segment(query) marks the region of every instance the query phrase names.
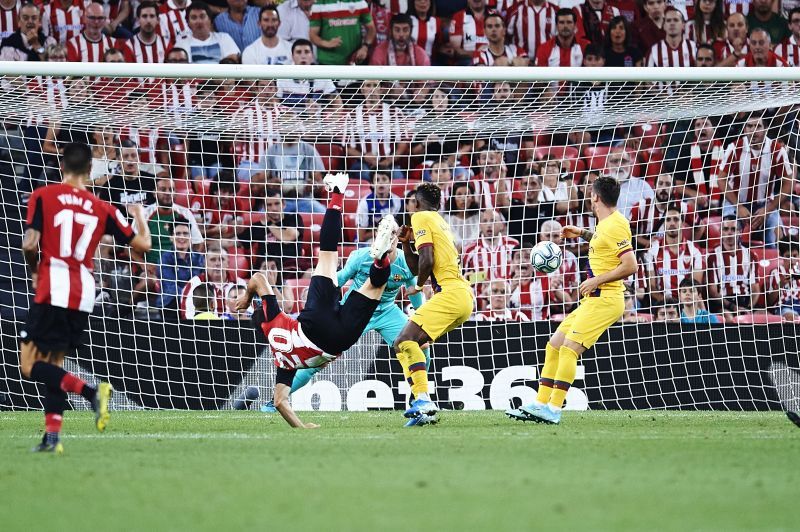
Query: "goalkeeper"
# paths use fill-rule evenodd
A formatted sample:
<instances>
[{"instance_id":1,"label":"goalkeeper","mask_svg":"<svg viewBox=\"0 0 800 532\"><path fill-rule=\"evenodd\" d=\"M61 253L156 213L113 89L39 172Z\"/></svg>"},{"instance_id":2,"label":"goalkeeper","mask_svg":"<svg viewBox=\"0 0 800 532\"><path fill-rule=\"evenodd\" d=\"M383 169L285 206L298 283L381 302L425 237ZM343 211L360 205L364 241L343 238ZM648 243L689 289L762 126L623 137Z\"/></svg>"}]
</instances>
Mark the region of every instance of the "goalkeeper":
<instances>
[{"instance_id":1,"label":"goalkeeper","mask_svg":"<svg viewBox=\"0 0 800 532\"><path fill-rule=\"evenodd\" d=\"M396 247L391 250L387 256L391 263L391 272L380 302L363 333L373 330L378 332L386 343L391 346L408 321L408 317L396 303L396 297L401 287L405 286L411 303L415 309L420 307L424 301L422 293L416 290L417 277L411 272L403 254L399 254ZM342 303L346 301L351 294L359 290L369 278L373 260L370 254L370 248L361 248L351 253L344 267L337 274L338 286L343 286L352 279L353 283L344 297ZM291 387L292 394L310 382L314 375L321 371L322 367L299 369L295 374ZM272 400L262 407L262 412L273 412L277 411ZM425 347L426 369L430 366L429 349Z\"/></svg>"},{"instance_id":2,"label":"goalkeeper","mask_svg":"<svg viewBox=\"0 0 800 532\"><path fill-rule=\"evenodd\" d=\"M575 378L578 357L586 350L592 347L611 325L620 320L624 312L624 288L622 280L636 272L637 264L632 248L630 223L616 208L620 193L620 184L612 177L599 177L592 186L591 203L592 210L598 222L594 232L573 226L564 226L561 235L568 238L580 237L589 242L589 266L588 277L578 288L583 298L578 306L561 324L546 346L545 362L542 368L537 397L533 404L510 410L505 413L513 419L556 424L560 422L562 408L567 392Z\"/></svg>"}]
</instances>

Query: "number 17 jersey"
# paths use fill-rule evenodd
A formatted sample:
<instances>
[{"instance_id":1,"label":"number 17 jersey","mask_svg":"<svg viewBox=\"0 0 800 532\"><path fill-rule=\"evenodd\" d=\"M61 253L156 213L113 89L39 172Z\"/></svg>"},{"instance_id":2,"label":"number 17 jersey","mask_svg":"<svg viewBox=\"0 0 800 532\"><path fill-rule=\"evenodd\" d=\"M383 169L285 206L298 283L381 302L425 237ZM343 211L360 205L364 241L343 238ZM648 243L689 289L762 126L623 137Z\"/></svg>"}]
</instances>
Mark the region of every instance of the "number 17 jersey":
<instances>
[{"instance_id":1,"label":"number 17 jersey","mask_svg":"<svg viewBox=\"0 0 800 532\"><path fill-rule=\"evenodd\" d=\"M63 183L50 185L36 189L29 198L26 221L27 227L40 232L41 256L38 269L38 281L34 302L85 312L92 312L96 295L94 278L92 274L94 253L103 234L111 234L118 244L128 244L134 235L133 230L123 214L119 210L87 191Z\"/></svg>"}]
</instances>

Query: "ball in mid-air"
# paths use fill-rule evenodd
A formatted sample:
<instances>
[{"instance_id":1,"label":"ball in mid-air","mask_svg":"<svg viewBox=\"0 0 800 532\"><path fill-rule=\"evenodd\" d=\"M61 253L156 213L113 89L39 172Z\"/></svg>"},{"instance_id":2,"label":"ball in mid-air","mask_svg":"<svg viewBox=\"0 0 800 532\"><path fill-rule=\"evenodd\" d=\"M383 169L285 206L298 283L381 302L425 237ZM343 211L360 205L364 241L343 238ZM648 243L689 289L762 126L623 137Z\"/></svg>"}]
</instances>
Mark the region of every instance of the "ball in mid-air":
<instances>
[{"instance_id":1,"label":"ball in mid-air","mask_svg":"<svg viewBox=\"0 0 800 532\"><path fill-rule=\"evenodd\" d=\"M550 241L542 241L533 247L531 254L531 261L534 268L543 273L550 273L555 271L561 266L563 258L561 249L554 243Z\"/></svg>"}]
</instances>

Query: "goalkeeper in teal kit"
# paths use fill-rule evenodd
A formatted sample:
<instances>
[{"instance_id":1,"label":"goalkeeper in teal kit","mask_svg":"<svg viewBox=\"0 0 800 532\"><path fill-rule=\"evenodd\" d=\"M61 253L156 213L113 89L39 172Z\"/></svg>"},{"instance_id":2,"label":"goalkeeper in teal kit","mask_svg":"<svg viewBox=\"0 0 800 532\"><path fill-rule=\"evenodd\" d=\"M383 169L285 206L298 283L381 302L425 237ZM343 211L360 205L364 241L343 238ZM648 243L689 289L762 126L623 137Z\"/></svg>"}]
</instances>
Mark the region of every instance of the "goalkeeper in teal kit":
<instances>
[{"instance_id":1,"label":"goalkeeper in teal kit","mask_svg":"<svg viewBox=\"0 0 800 532\"><path fill-rule=\"evenodd\" d=\"M396 297L401 287L405 286L411 303L415 309L421 307L424 298L422 293L416 292L416 277L407 265L404 255L395 248L388 256L391 262L391 272L380 302L364 332L375 330L380 333L387 345L391 346L408 321L408 317L400 308L396 302ZM337 272L338 282L340 288L352 278L353 282L342 300L346 300L351 292L358 289L369 277L370 267L374 261L369 254L369 247L364 247L352 252L343 268ZM292 393L306 385L323 367L297 370L290 389ZM263 412L274 412L275 409L271 401L262 407ZM430 363L429 348L424 350L427 367Z\"/></svg>"}]
</instances>

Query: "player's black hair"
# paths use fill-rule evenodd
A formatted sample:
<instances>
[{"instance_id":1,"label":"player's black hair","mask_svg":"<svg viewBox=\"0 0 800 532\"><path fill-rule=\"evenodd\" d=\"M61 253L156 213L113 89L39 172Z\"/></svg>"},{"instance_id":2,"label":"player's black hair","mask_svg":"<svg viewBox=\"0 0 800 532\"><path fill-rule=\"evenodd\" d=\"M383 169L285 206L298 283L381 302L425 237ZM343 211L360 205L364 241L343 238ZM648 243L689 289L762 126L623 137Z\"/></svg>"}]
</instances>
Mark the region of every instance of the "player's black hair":
<instances>
[{"instance_id":1,"label":"player's black hair","mask_svg":"<svg viewBox=\"0 0 800 532\"><path fill-rule=\"evenodd\" d=\"M260 9L259 14L259 20L260 20L263 13L267 11L271 11L275 12L275 13L278 18L278 19L280 23L280 14L276 5L271 3L265 5Z\"/></svg>"},{"instance_id":2,"label":"player's black hair","mask_svg":"<svg viewBox=\"0 0 800 532\"><path fill-rule=\"evenodd\" d=\"M575 21L576 23L576 17L575 13L572 9L568 8L561 8L557 10L556 15L556 22L560 17L565 16L571 16L574 23Z\"/></svg>"},{"instance_id":3,"label":"player's black hair","mask_svg":"<svg viewBox=\"0 0 800 532\"><path fill-rule=\"evenodd\" d=\"M64 148L62 163L64 173L83 176L90 173L92 162L92 154L91 149L87 144L75 142L67 144Z\"/></svg>"},{"instance_id":4,"label":"player's black hair","mask_svg":"<svg viewBox=\"0 0 800 532\"><path fill-rule=\"evenodd\" d=\"M416 196L418 203L422 200L429 207L433 208L433 210L439 210L441 199L441 189L435 184L426 182L419 185L416 190Z\"/></svg>"},{"instance_id":5,"label":"player's black hair","mask_svg":"<svg viewBox=\"0 0 800 532\"><path fill-rule=\"evenodd\" d=\"M216 292L214 286L210 283L202 283L195 288L192 294L192 300L197 312L205 312L214 310L215 307L213 303L216 296Z\"/></svg>"},{"instance_id":6,"label":"player's black hair","mask_svg":"<svg viewBox=\"0 0 800 532\"><path fill-rule=\"evenodd\" d=\"M313 52L313 45L310 40L299 38L300 39L296 39L292 45L291 50L293 54L295 50L298 46L308 46Z\"/></svg>"},{"instance_id":7,"label":"player's black hair","mask_svg":"<svg viewBox=\"0 0 800 532\"><path fill-rule=\"evenodd\" d=\"M608 176L600 176L594 181L592 188L593 193L597 194L604 205L611 207L616 207L620 193L620 183L615 179Z\"/></svg>"},{"instance_id":8,"label":"player's black hair","mask_svg":"<svg viewBox=\"0 0 800 532\"><path fill-rule=\"evenodd\" d=\"M144 0L137 6L136 10L135 15L137 19L140 18L141 14L144 9L153 8L156 12L156 16L158 16L158 12L159 8L157 3L152 0Z\"/></svg>"}]
</instances>

